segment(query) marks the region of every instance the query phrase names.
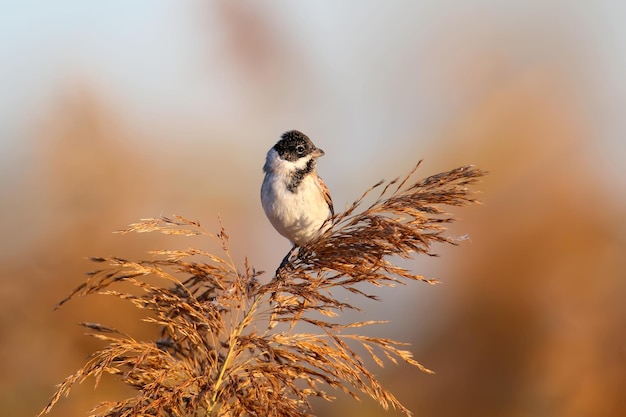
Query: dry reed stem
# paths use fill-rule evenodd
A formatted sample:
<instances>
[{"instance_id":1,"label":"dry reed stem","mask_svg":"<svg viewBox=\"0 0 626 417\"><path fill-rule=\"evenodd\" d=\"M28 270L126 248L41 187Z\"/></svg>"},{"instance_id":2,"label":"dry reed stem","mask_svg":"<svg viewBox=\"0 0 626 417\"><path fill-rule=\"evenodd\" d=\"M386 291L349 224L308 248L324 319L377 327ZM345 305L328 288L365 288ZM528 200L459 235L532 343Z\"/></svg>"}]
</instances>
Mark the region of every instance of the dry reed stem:
<instances>
[{"instance_id":1,"label":"dry reed stem","mask_svg":"<svg viewBox=\"0 0 626 417\"><path fill-rule=\"evenodd\" d=\"M93 376L96 384L104 374L112 374L139 392L135 397L116 402L104 402L91 411L93 416L229 416L311 416L310 397L332 399L324 387L338 389L358 399L361 393L373 398L385 409L392 407L411 414L376 378L359 352L363 352L380 367L387 360L395 364L403 361L425 372L431 372L416 361L401 342L357 334L360 327L381 323L372 321L343 324L333 320L344 310L359 308L332 295L335 288L344 288L360 296L376 299L375 295L364 292L363 286L393 285L410 281L434 282L393 263L393 254L408 259L418 254L432 255L431 246L437 242L456 244L455 239L444 236L445 226L454 219L440 206L460 206L476 202L467 188L486 173L473 167L462 167L411 183L419 164L405 178L375 185L343 212L330 219L331 226L320 238L294 251L269 284L260 285L257 278L261 273L251 268L246 260L243 271L238 270L230 255L228 236L223 228L214 236L197 223L181 217L144 219L119 233L152 232L190 236L210 236L222 245L224 256L220 257L198 249L152 251L153 259L135 262L116 257L91 259L106 266L91 273L58 307L74 297L99 293L121 298L148 312L145 321L161 326L161 336L155 341L140 341L127 334L97 323L81 323L106 345L93 354L82 368L65 379L40 415L48 413L61 397L68 395L73 385ZM366 197L382 187L381 194L366 208L361 210ZM166 281L164 286L150 285L145 276L156 276ZM119 282L130 284L137 290L123 292L114 289ZM299 330L304 324L315 331L306 332ZM280 322L288 326L275 327Z\"/></svg>"}]
</instances>

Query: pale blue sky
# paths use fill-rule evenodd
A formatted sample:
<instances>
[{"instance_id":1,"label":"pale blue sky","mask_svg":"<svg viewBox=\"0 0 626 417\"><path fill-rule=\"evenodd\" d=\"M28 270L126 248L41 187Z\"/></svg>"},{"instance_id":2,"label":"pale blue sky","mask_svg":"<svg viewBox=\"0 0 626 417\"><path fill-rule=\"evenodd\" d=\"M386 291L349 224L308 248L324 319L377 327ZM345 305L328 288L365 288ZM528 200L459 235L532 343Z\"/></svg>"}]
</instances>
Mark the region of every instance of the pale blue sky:
<instances>
[{"instance_id":1,"label":"pale blue sky","mask_svg":"<svg viewBox=\"0 0 626 417\"><path fill-rule=\"evenodd\" d=\"M66 1L4 1L0 18L0 161L5 168L28 153L29 140L72 83L87 83L103 97L112 100L128 123L143 131L178 132L182 126L220 123L222 130L248 119L251 132L266 122L268 131L280 131L297 126L286 126L285 119L316 127L324 120L333 122L326 128L340 137L354 137L374 143L382 137L404 137L412 131L425 145L480 89L460 91L446 89L445 64L431 62L446 55L434 53L438 47L440 26L453 28L460 21L458 37L474 37L477 43L499 39L506 47L501 50L510 65L524 66L529 62L555 59L561 65L571 59L571 75L578 83L592 121L594 139L609 168L623 174L621 160L626 151L624 143L626 99L626 16L624 3L615 1L510 1L386 2L296 2L248 2L254 13L262 13L292 50L298 51L300 60L293 68L304 73L302 85L311 92L323 86L311 106L296 99L269 115L258 115L263 100L248 101L248 96L270 94L272 86L252 92L239 80L247 74L233 74L222 41L223 27L212 3L161 0L92 2ZM292 91L299 81L291 79L285 88ZM396 82L406 78L412 81L406 88ZM360 147L362 152L378 152L374 147ZM583 50L579 55L569 53L579 47ZM470 51L452 51L461 57ZM178 141L186 139L184 134L171 139ZM280 115L286 108L294 114ZM348 139L344 147L353 147Z\"/></svg>"}]
</instances>

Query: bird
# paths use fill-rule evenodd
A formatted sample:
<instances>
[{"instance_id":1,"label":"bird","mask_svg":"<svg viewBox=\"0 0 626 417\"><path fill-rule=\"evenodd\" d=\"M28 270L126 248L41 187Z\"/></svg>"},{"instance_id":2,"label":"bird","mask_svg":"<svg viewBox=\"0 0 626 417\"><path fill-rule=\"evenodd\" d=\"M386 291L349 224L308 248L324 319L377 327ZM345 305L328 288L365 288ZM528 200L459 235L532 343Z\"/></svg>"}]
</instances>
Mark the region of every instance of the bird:
<instances>
[{"instance_id":1,"label":"bird","mask_svg":"<svg viewBox=\"0 0 626 417\"><path fill-rule=\"evenodd\" d=\"M317 159L325 154L323 150L315 146L308 136L297 130L291 130L284 133L273 147L268 151L263 169L265 174L261 188L261 200L264 211L270 222L276 230L293 244L292 252L295 248L304 245L318 237L331 226L327 220L334 215L333 203L327 187L317 172L316 165ZM285 258L289 258L290 252Z\"/></svg>"}]
</instances>

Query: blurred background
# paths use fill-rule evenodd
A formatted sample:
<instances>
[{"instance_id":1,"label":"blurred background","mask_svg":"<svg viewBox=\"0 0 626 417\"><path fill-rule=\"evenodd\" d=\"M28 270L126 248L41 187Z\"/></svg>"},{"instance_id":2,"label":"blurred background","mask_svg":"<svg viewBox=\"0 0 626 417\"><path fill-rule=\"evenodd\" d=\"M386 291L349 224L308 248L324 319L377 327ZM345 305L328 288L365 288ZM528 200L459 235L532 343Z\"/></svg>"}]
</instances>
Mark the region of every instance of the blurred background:
<instances>
[{"instance_id":1,"label":"blurred background","mask_svg":"<svg viewBox=\"0 0 626 417\"><path fill-rule=\"evenodd\" d=\"M415 271L442 281L440 286L413 283L405 288L377 290L384 302L367 304L363 319L388 319L393 325L375 328L375 335L409 341L416 358L437 373L429 376L409 367L389 365L376 373L416 416L626 416L626 240L625 215L626 5L615 1L398 1L394 2L180 1L91 2L63 0L54 2L4 1L0 15L0 278L0 415L33 416L46 404L57 383L80 367L89 353L101 345L84 336L77 322L90 321L113 325L140 338L153 336L137 325L137 313L108 298L77 299L54 313L52 308L94 268L86 256L146 257L146 250L192 246L218 251L210 240L164 239L157 235L124 236L111 233L141 218L178 214L200 221L207 230L219 231L218 214L230 234L234 257L242 266L246 255L255 268L272 272L290 246L266 221L258 197L265 153L285 130L300 129L327 152L318 167L340 210L375 182L407 173L420 158L425 160L417 175L424 176L471 163L491 172L477 188L484 205L452 210L459 219L449 233L472 237L455 248L439 247L440 258L418 258L409 264ZM82 416L99 401L133 395L106 377L95 391L90 380L57 405L52 416ZM318 416L381 416L384 411L368 398L359 403L336 393L337 402L315 404Z\"/></svg>"}]
</instances>

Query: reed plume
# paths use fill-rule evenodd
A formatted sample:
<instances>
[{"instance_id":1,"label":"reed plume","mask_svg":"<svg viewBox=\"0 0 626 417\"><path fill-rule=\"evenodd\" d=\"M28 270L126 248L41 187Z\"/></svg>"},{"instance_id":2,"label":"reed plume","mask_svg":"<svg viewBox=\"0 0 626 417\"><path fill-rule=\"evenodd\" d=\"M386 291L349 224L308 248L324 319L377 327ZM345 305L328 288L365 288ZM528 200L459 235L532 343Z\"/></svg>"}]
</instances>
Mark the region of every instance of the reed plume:
<instances>
[{"instance_id":1,"label":"reed plume","mask_svg":"<svg viewBox=\"0 0 626 417\"><path fill-rule=\"evenodd\" d=\"M417 281L434 282L397 265L398 257L410 258L418 254L434 255L430 248L435 242L457 244L457 239L445 236L446 224L454 220L442 206L462 206L476 201L467 187L486 173L471 166L454 169L418 181L412 180L419 164L405 177L375 184L343 212L329 219L330 226L322 236L306 245L291 251L270 282L262 285L257 278L262 272L255 271L246 260L242 270L232 261L228 236L223 226L217 234L210 233L198 223L179 216L142 220L119 232L154 232L191 236L210 236L222 245L221 257L197 248L151 251L151 260L133 261L116 257L91 259L104 267L93 272L59 306L78 295L105 294L125 300L146 311L145 321L160 326L160 334L152 341L141 341L113 328L95 323L80 323L106 345L90 357L83 367L65 379L40 415L47 413L74 385L92 377L97 383L104 374L111 374L138 391L136 396L120 401L102 403L91 411L92 416L202 416L221 417L252 416L301 417L314 415L309 401L313 396L333 400L327 389L340 390L356 398L364 395L373 398L385 409L392 407L411 414L376 378L366 365L369 356L375 364L406 362L425 372L431 372L414 359L403 342L358 334L360 328L380 323L375 321L340 323L341 312L359 307L334 295L342 288L365 298L377 299L367 288ZM379 194L370 205L364 203L379 189Z\"/></svg>"}]
</instances>

